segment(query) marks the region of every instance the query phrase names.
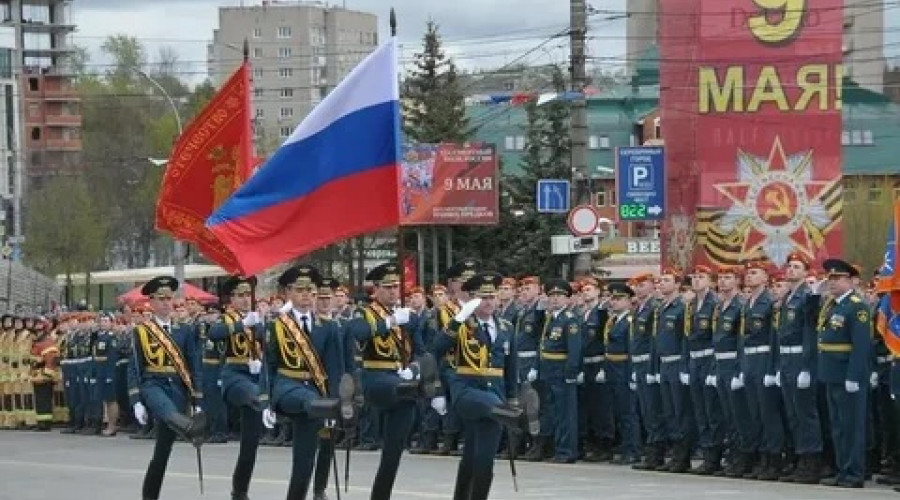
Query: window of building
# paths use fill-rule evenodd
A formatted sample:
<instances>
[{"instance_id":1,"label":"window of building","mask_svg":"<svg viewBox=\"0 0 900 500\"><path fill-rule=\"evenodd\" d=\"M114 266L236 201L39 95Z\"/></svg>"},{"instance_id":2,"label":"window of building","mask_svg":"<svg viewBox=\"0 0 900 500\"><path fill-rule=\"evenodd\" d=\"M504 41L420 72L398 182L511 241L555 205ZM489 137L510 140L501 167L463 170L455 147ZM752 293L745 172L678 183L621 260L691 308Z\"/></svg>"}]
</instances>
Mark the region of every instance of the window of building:
<instances>
[{"instance_id":1,"label":"window of building","mask_svg":"<svg viewBox=\"0 0 900 500\"><path fill-rule=\"evenodd\" d=\"M515 137L513 136L506 136L504 140L504 146L505 150L510 151L514 150L515 148Z\"/></svg>"},{"instance_id":2,"label":"window of building","mask_svg":"<svg viewBox=\"0 0 900 500\"><path fill-rule=\"evenodd\" d=\"M606 205L606 190L602 190L595 193L595 206L600 207L605 207Z\"/></svg>"},{"instance_id":3,"label":"window of building","mask_svg":"<svg viewBox=\"0 0 900 500\"><path fill-rule=\"evenodd\" d=\"M326 86L323 86L319 87L319 97L320 99L324 99L328 94L328 87Z\"/></svg>"},{"instance_id":4,"label":"window of building","mask_svg":"<svg viewBox=\"0 0 900 500\"><path fill-rule=\"evenodd\" d=\"M283 98L289 98L293 97L293 89L291 88L282 88L280 92L280 96Z\"/></svg>"},{"instance_id":5,"label":"window of building","mask_svg":"<svg viewBox=\"0 0 900 500\"><path fill-rule=\"evenodd\" d=\"M617 206L616 193L614 189L609 191L608 195L609 201L609 206Z\"/></svg>"},{"instance_id":6,"label":"window of building","mask_svg":"<svg viewBox=\"0 0 900 500\"><path fill-rule=\"evenodd\" d=\"M40 127L33 127L31 131L31 139L35 141L39 141L41 138L41 131Z\"/></svg>"},{"instance_id":7,"label":"window of building","mask_svg":"<svg viewBox=\"0 0 900 500\"><path fill-rule=\"evenodd\" d=\"M654 138L658 139L662 139L661 128L661 122L660 117L656 117L655 119L654 117Z\"/></svg>"},{"instance_id":8,"label":"window of building","mask_svg":"<svg viewBox=\"0 0 900 500\"><path fill-rule=\"evenodd\" d=\"M264 116L264 109L262 108L257 108L256 111L256 117L259 118L263 118Z\"/></svg>"},{"instance_id":9,"label":"window of building","mask_svg":"<svg viewBox=\"0 0 900 500\"><path fill-rule=\"evenodd\" d=\"M868 192L868 201L874 203L880 201L882 194L882 190L879 188L870 188Z\"/></svg>"},{"instance_id":10,"label":"window of building","mask_svg":"<svg viewBox=\"0 0 900 500\"><path fill-rule=\"evenodd\" d=\"M255 47L254 49L253 56L257 58L262 58L264 53L262 48L260 47Z\"/></svg>"},{"instance_id":11,"label":"window of building","mask_svg":"<svg viewBox=\"0 0 900 500\"><path fill-rule=\"evenodd\" d=\"M525 137L523 136L516 136L515 146L517 151L521 151L525 150L526 142Z\"/></svg>"},{"instance_id":12,"label":"window of building","mask_svg":"<svg viewBox=\"0 0 900 500\"><path fill-rule=\"evenodd\" d=\"M864 130L862 133L862 144L867 145L873 145L874 143L874 138L873 131L871 130Z\"/></svg>"},{"instance_id":13,"label":"window of building","mask_svg":"<svg viewBox=\"0 0 900 500\"><path fill-rule=\"evenodd\" d=\"M504 82L504 90L507 91L513 91L515 87L515 83L511 81L506 81L508 82Z\"/></svg>"},{"instance_id":14,"label":"window of building","mask_svg":"<svg viewBox=\"0 0 900 500\"><path fill-rule=\"evenodd\" d=\"M846 146L850 145L850 132L846 130L842 130L841 145Z\"/></svg>"},{"instance_id":15,"label":"window of building","mask_svg":"<svg viewBox=\"0 0 900 500\"><path fill-rule=\"evenodd\" d=\"M610 138L604 135L599 137L599 149L609 149L610 147Z\"/></svg>"},{"instance_id":16,"label":"window of building","mask_svg":"<svg viewBox=\"0 0 900 500\"><path fill-rule=\"evenodd\" d=\"M845 202L854 202L857 198L855 189L846 189L843 191L843 195Z\"/></svg>"},{"instance_id":17,"label":"window of building","mask_svg":"<svg viewBox=\"0 0 900 500\"><path fill-rule=\"evenodd\" d=\"M258 98L262 97L264 93L264 89L260 88L254 88L254 97Z\"/></svg>"},{"instance_id":18,"label":"window of building","mask_svg":"<svg viewBox=\"0 0 900 500\"><path fill-rule=\"evenodd\" d=\"M280 26L282 27L278 27L277 33L277 37L283 39L290 38L291 36L291 27L289 26Z\"/></svg>"},{"instance_id":19,"label":"window of building","mask_svg":"<svg viewBox=\"0 0 900 500\"><path fill-rule=\"evenodd\" d=\"M261 38L262 36L262 28L258 27L253 29L253 38Z\"/></svg>"},{"instance_id":20,"label":"window of building","mask_svg":"<svg viewBox=\"0 0 900 500\"><path fill-rule=\"evenodd\" d=\"M896 200L900 199L900 188L894 188L893 192L894 194L894 199Z\"/></svg>"},{"instance_id":21,"label":"window of building","mask_svg":"<svg viewBox=\"0 0 900 500\"><path fill-rule=\"evenodd\" d=\"M592 136L589 136L588 144L588 148L591 149L598 149L599 147L599 137L594 135L590 135Z\"/></svg>"},{"instance_id":22,"label":"window of building","mask_svg":"<svg viewBox=\"0 0 900 500\"><path fill-rule=\"evenodd\" d=\"M32 77L28 79L29 86L29 90L35 92L39 90L39 82L38 78L34 77Z\"/></svg>"},{"instance_id":23,"label":"window of building","mask_svg":"<svg viewBox=\"0 0 900 500\"><path fill-rule=\"evenodd\" d=\"M291 68L280 68L279 71L279 76L283 78L289 78L293 76L293 69Z\"/></svg>"},{"instance_id":24,"label":"window of building","mask_svg":"<svg viewBox=\"0 0 900 500\"><path fill-rule=\"evenodd\" d=\"M253 73L255 78L262 78L264 74L264 72L262 68L254 68L254 73Z\"/></svg>"},{"instance_id":25,"label":"window of building","mask_svg":"<svg viewBox=\"0 0 900 500\"><path fill-rule=\"evenodd\" d=\"M854 145L858 145L862 144L862 131L860 130L853 130L851 134L851 143Z\"/></svg>"},{"instance_id":26,"label":"window of building","mask_svg":"<svg viewBox=\"0 0 900 500\"><path fill-rule=\"evenodd\" d=\"M284 138L288 137L292 133L292 129L289 127L281 127L280 130L280 134L282 138Z\"/></svg>"},{"instance_id":27,"label":"window of building","mask_svg":"<svg viewBox=\"0 0 900 500\"><path fill-rule=\"evenodd\" d=\"M283 118L289 118L293 116L293 108L287 107L282 107L280 110L280 117Z\"/></svg>"},{"instance_id":28,"label":"window of building","mask_svg":"<svg viewBox=\"0 0 900 500\"><path fill-rule=\"evenodd\" d=\"M281 58L290 58L292 54L292 49L289 47L279 47L278 52L278 57Z\"/></svg>"}]
</instances>

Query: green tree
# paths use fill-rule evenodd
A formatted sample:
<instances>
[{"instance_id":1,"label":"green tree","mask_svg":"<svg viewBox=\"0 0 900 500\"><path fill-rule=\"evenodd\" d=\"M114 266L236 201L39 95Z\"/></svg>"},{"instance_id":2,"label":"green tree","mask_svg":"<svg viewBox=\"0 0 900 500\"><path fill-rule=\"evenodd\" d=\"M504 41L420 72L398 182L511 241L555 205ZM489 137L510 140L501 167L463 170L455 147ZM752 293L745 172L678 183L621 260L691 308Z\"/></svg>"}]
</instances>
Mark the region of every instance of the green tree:
<instances>
[{"instance_id":1,"label":"green tree","mask_svg":"<svg viewBox=\"0 0 900 500\"><path fill-rule=\"evenodd\" d=\"M894 196L891 178L885 178L880 181L881 187L871 187L868 181L863 185L848 183L844 188L847 194L844 199L842 224L844 253L847 260L863 267L863 276L869 276L880 267L884 259L885 244L889 225L893 219L893 208Z\"/></svg>"},{"instance_id":2,"label":"green tree","mask_svg":"<svg viewBox=\"0 0 900 500\"><path fill-rule=\"evenodd\" d=\"M26 241L24 247L26 263L49 275L93 270L103 259L107 244L107 220L95 201L93 193L82 178L59 177L50 180L34 194L27 213L26 226Z\"/></svg>"},{"instance_id":3,"label":"green tree","mask_svg":"<svg viewBox=\"0 0 900 500\"><path fill-rule=\"evenodd\" d=\"M446 56L443 50L437 24L429 20L427 24L422 52L415 54L415 67L404 83L404 131L409 142L420 143L463 142L469 139L472 133L466 114L464 94L461 88L456 68L452 60Z\"/></svg>"}]
</instances>

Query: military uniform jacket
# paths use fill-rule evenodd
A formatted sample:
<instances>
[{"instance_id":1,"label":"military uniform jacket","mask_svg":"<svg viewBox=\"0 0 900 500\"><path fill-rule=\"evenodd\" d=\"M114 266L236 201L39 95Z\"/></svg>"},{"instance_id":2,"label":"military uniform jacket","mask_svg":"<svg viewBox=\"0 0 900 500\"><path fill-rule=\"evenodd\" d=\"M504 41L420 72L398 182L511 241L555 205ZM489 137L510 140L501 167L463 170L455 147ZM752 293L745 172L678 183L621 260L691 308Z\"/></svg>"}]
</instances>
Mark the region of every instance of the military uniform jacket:
<instances>
[{"instance_id":1,"label":"military uniform jacket","mask_svg":"<svg viewBox=\"0 0 900 500\"><path fill-rule=\"evenodd\" d=\"M669 302L659 302L655 312L655 343L654 347L656 356L651 361L655 373L660 373L663 368L670 375L687 372L687 337L690 327L690 313L680 296L675 295Z\"/></svg>"},{"instance_id":2,"label":"military uniform jacket","mask_svg":"<svg viewBox=\"0 0 900 500\"><path fill-rule=\"evenodd\" d=\"M451 394L457 394L467 388L471 388L493 392L501 399L516 397L517 381L517 359L514 346L515 338L513 325L496 314L490 319L496 332L493 341L490 335L475 317L471 317L464 323L458 323L454 319L446 330L435 339L434 350L436 356L442 356L451 351L455 353L455 368L449 379Z\"/></svg>"},{"instance_id":3,"label":"military uniform jacket","mask_svg":"<svg viewBox=\"0 0 900 500\"><path fill-rule=\"evenodd\" d=\"M632 326L632 316L630 312L627 312L623 315L617 315L610 312L607 320L604 325L603 334L603 340L605 348L605 353L607 365L625 362L628 360L630 333Z\"/></svg>"},{"instance_id":4,"label":"military uniform jacket","mask_svg":"<svg viewBox=\"0 0 900 500\"><path fill-rule=\"evenodd\" d=\"M350 335L360 346L362 357L362 368L366 370L395 371L407 367L418 357L425 353L423 342L415 330L410 330L408 325L396 326L388 328L387 320L391 313L380 304L372 303L358 310L348 325Z\"/></svg>"},{"instance_id":5,"label":"military uniform jacket","mask_svg":"<svg viewBox=\"0 0 900 500\"><path fill-rule=\"evenodd\" d=\"M817 337L816 330L816 322L818 314L818 296L811 294L806 284L801 284L797 289L787 295L778 309L776 317L776 344L778 349L779 369L792 374L803 371L814 373ZM803 352L797 354L798 349Z\"/></svg>"},{"instance_id":6,"label":"military uniform jacket","mask_svg":"<svg viewBox=\"0 0 900 500\"><path fill-rule=\"evenodd\" d=\"M737 360L740 342L739 337L742 325L744 303L739 295L735 295L731 300L717 303L714 312L713 320L714 326L712 343L715 354L719 355L718 359L725 360L729 358Z\"/></svg>"},{"instance_id":7,"label":"military uniform jacket","mask_svg":"<svg viewBox=\"0 0 900 500\"><path fill-rule=\"evenodd\" d=\"M159 383L167 388L172 387L168 380L173 379L180 380L186 397L190 397L195 405L203 398L202 363L193 328L174 324L170 326L170 332L166 332L162 326L154 321L148 321L135 327L132 336L133 362L129 364L128 381L128 392L131 405L139 401L141 387L145 384ZM185 374L189 380L183 379ZM157 334L162 341L157 340Z\"/></svg>"},{"instance_id":8,"label":"military uniform jacket","mask_svg":"<svg viewBox=\"0 0 900 500\"><path fill-rule=\"evenodd\" d=\"M654 351L655 313L657 305L655 299L647 299L645 302L637 306L634 313L631 328L630 348L632 357L639 356L646 356L647 361L653 357Z\"/></svg>"},{"instance_id":9,"label":"military uniform jacket","mask_svg":"<svg viewBox=\"0 0 900 500\"><path fill-rule=\"evenodd\" d=\"M531 305L519 309L517 321L516 325L517 347L519 353L526 352L537 352L540 344L545 311L537 309L537 301Z\"/></svg>"},{"instance_id":10,"label":"military uniform jacket","mask_svg":"<svg viewBox=\"0 0 900 500\"><path fill-rule=\"evenodd\" d=\"M114 380L115 374L115 368L119 354L118 339L115 333L111 331L101 331L97 333L92 346L92 356L95 363L94 370L94 376L100 381L110 383Z\"/></svg>"},{"instance_id":11,"label":"military uniform jacket","mask_svg":"<svg viewBox=\"0 0 900 500\"><path fill-rule=\"evenodd\" d=\"M739 355L741 362L741 370L750 375L774 375L776 371L776 365L774 315L774 302L768 291L764 290L756 299L747 301L743 306L741 329L741 348Z\"/></svg>"},{"instance_id":12,"label":"military uniform jacket","mask_svg":"<svg viewBox=\"0 0 900 500\"><path fill-rule=\"evenodd\" d=\"M512 324L514 329L517 322L520 308L518 306L515 302L515 300L511 300L506 306L500 306L499 310L499 314L501 318L507 321Z\"/></svg>"},{"instance_id":13,"label":"military uniform jacket","mask_svg":"<svg viewBox=\"0 0 900 500\"><path fill-rule=\"evenodd\" d=\"M262 323L251 328L244 326L242 320L244 315L238 311L232 310L224 314L219 321L209 327L207 338L214 341L224 341L224 357L227 365L232 369L249 374L248 361L262 358L262 346L265 341L265 327Z\"/></svg>"},{"instance_id":14,"label":"military uniform jacket","mask_svg":"<svg viewBox=\"0 0 900 500\"><path fill-rule=\"evenodd\" d=\"M598 305L587 308L580 316L582 322L583 347L582 352L582 358L585 374L585 379L590 383L594 383L594 376L603 366L605 353L604 330L609 314L607 310Z\"/></svg>"},{"instance_id":15,"label":"military uniform jacket","mask_svg":"<svg viewBox=\"0 0 900 500\"><path fill-rule=\"evenodd\" d=\"M338 322L309 313L311 320L309 333L305 331L292 310L279 316L268 324L268 339L265 360L268 377L261 377L261 382L268 379L268 386L261 387L261 399L266 400L271 394L271 400L276 404L287 393L304 385L316 391L323 397L336 397L340 379L344 372L343 348Z\"/></svg>"},{"instance_id":16,"label":"military uniform jacket","mask_svg":"<svg viewBox=\"0 0 900 500\"><path fill-rule=\"evenodd\" d=\"M842 383L847 380L859 383L862 390L866 390L870 369L869 365L871 344L871 318L868 305L852 290L847 294L833 301L829 300L823 307L820 315L818 349L818 378L824 383Z\"/></svg>"},{"instance_id":17,"label":"military uniform jacket","mask_svg":"<svg viewBox=\"0 0 900 500\"><path fill-rule=\"evenodd\" d=\"M538 375L543 380L554 381L575 380L581 371L582 359L582 336L579 318L570 311L565 310L554 313L546 310L542 332L538 365Z\"/></svg>"},{"instance_id":18,"label":"military uniform jacket","mask_svg":"<svg viewBox=\"0 0 900 500\"><path fill-rule=\"evenodd\" d=\"M687 347L692 359L699 359L702 352L706 357L711 351L713 343L713 320L718 303L716 296L712 291L708 291L703 295L701 303L700 297L695 298L688 306L691 320L690 329L688 333Z\"/></svg>"}]
</instances>

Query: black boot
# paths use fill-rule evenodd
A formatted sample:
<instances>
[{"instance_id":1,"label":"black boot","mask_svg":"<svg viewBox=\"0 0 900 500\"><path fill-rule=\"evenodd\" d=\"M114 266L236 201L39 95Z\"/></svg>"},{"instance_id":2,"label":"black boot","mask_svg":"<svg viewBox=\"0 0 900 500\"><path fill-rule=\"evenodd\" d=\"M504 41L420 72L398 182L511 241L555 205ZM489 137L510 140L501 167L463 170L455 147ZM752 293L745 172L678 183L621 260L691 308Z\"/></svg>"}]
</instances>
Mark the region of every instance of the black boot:
<instances>
[{"instance_id":1,"label":"black boot","mask_svg":"<svg viewBox=\"0 0 900 500\"><path fill-rule=\"evenodd\" d=\"M782 474L783 461L781 453L770 453L765 456L767 456L766 465L764 469L757 475L756 479L767 481L777 481Z\"/></svg>"},{"instance_id":2,"label":"black boot","mask_svg":"<svg viewBox=\"0 0 900 500\"><path fill-rule=\"evenodd\" d=\"M411 450L410 453L415 454L432 454L437 451L437 431L425 431L420 434L419 441L417 447Z\"/></svg>"},{"instance_id":3,"label":"black boot","mask_svg":"<svg viewBox=\"0 0 900 500\"><path fill-rule=\"evenodd\" d=\"M822 478L820 473L821 469L820 458L816 452L812 454L800 455L798 465L795 470L794 474L789 477L790 482L801 484L818 484Z\"/></svg>"},{"instance_id":4,"label":"black boot","mask_svg":"<svg viewBox=\"0 0 900 500\"><path fill-rule=\"evenodd\" d=\"M319 398L311 402L308 413L308 416L312 418L327 420L338 420L341 416L341 403L339 399L335 398Z\"/></svg>"},{"instance_id":5,"label":"black boot","mask_svg":"<svg viewBox=\"0 0 900 500\"><path fill-rule=\"evenodd\" d=\"M733 460L728 465L725 475L730 478L742 478L747 471L749 464L749 454L739 451L735 451L733 454Z\"/></svg>"},{"instance_id":6,"label":"black boot","mask_svg":"<svg viewBox=\"0 0 900 500\"><path fill-rule=\"evenodd\" d=\"M531 448L520 458L524 461L535 462L539 462L545 459L545 450L547 446L548 437L538 435L533 440Z\"/></svg>"},{"instance_id":7,"label":"black boot","mask_svg":"<svg viewBox=\"0 0 900 500\"><path fill-rule=\"evenodd\" d=\"M441 446L435 453L435 455L448 456L452 454L458 450L458 434L454 433L445 433Z\"/></svg>"},{"instance_id":8,"label":"black boot","mask_svg":"<svg viewBox=\"0 0 900 500\"><path fill-rule=\"evenodd\" d=\"M232 492L231 495L232 500L250 500L246 492L242 493Z\"/></svg>"},{"instance_id":9,"label":"black boot","mask_svg":"<svg viewBox=\"0 0 900 500\"><path fill-rule=\"evenodd\" d=\"M632 469L643 471L654 471L663 466L664 464L664 445L658 443L656 444L648 444L645 449L644 457L642 462L632 466Z\"/></svg>"},{"instance_id":10,"label":"black boot","mask_svg":"<svg viewBox=\"0 0 900 500\"><path fill-rule=\"evenodd\" d=\"M703 462L698 467L691 470L692 474L708 476L714 474L721 469L721 448L717 447L703 448Z\"/></svg>"},{"instance_id":11,"label":"black boot","mask_svg":"<svg viewBox=\"0 0 900 500\"><path fill-rule=\"evenodd\" d=\"M429 353L419 357L418 361L420 374L420 383L422 392L425 398L429 400L437 396L439 391L437 367L436 359Z\"/></svg>"},{"instance_id":12,"label":"black boot","mask_svg":"<svg viewBox=\"0 0 900 500\"><path fill-rule=\"evenodd\" d=\"M689 471L691 466L690 458L691 450L690 444L686 438L684 438L677 442L673 450L672 457L666 469L668 472L677 473L684 473Z\"/></svg>"},{"instance_id":13,"label":"black boot","mask_svg":"<svg viewBox=\"0 0 900 500\"><path fill-rule=\"evenodd\" d=\"M522 384L520 395L520 400L525 417L527 429L528 433L532 436L537 436L540 431L540 400L537 391L527 382Z\"/></svg>"},{"instance_id":14,"label":"black boot","mask_svg":"<svg viewBox=\"0 0 900 500\"><path fill-rule=\"evenodd\" d=\"M518 432L521 416L522 418L523 413L522 409L512 407L508 405L502 404L499 406L492 408L491 413L492 418L514 432Z\"/></svg>"}]
</instances>

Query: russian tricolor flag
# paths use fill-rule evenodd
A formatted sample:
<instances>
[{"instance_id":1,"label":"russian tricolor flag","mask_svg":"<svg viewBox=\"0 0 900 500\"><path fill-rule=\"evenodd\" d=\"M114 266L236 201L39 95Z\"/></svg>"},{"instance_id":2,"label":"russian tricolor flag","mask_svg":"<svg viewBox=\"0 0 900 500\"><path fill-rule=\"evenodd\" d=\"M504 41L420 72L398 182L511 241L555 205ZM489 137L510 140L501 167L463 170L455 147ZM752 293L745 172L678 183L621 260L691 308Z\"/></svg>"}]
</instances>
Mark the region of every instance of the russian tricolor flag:
<instances>
[{"instance_id":1,"label":"russian tricolor flag","mask_svg":"<svg viewBox=\"0 0 900 500\"><path fill-rule=\"evenodd\" d=\"M393 39L368 56L309 114L268 161L207 220L207 227L234 253L244 274L251 275L339 240L399 225L398 168L400 157L400 111L396 43Z\"/></svg>"}]
</instances>

